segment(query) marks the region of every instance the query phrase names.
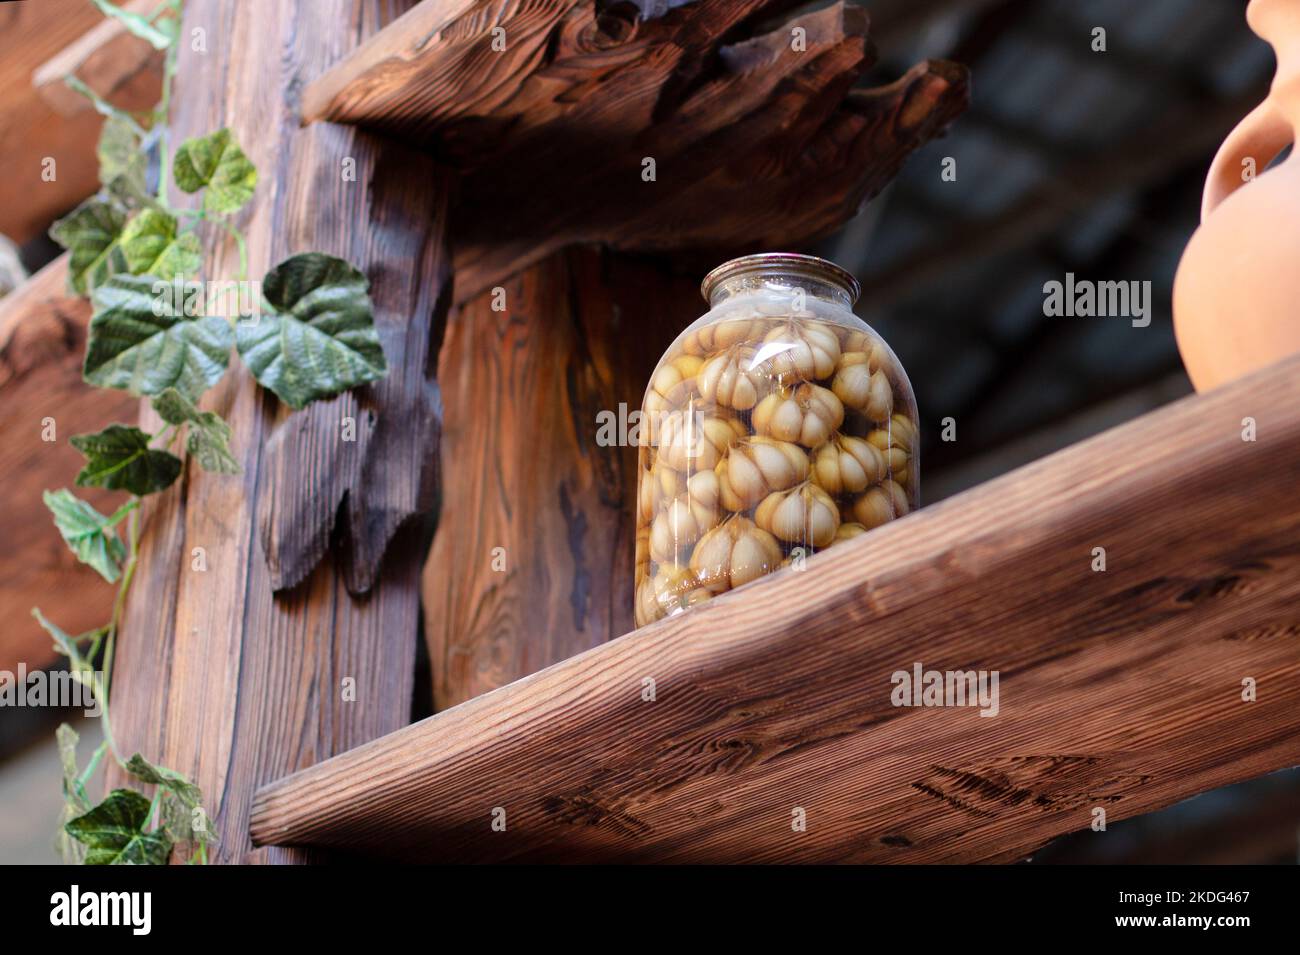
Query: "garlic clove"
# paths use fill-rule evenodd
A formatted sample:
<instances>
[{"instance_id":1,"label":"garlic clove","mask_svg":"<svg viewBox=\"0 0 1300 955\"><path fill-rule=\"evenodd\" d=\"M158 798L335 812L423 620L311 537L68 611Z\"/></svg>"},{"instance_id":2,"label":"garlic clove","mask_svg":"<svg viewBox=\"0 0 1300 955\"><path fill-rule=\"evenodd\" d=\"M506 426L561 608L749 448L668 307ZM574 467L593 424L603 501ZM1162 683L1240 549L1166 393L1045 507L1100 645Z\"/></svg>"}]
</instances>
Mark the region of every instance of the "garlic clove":
<instances>
[{"instance_id":1,"label":"garlic clove","mask_svg":"<svg viewBox=\"0 0 1300 955\"><path fill-rule=\"evenodd\" d=\"M761 338L763 322L750 317L726 319L707 323L695 331L688 334L683 340L681 348L688 355L706 357L715 352L739 344L753 341Z\"/></svg>"},{"instance_id":2,"label":"garlic clove","mask_svg":"<svg viewBox=\"0 0 1300 955\"><path fill-rule=\"evenodd\" d=\"M813 383L805 383L793 388L781 388L766 396L753 411L752 420L757 433L812 448L825 442L844 421L844 405L832 391Z\"/></svg>"},{"instance_id":3,"label":"garlic clove","mask_svg":"<svg viewBox=\"0 0 1300 955\"><path fill-rule=\"evenodd\" d=\"M885 455L876 447L864 439L849 435L837 434L813 452L813 478L820 487L831 494L858 493L883 479L887 473Z\"/></svg>"},{"instance_id":4,"label":"garlic clove","mask_svg":"<svg viewBox=\"0 0 1300 955\"><path fill-rule=\"evenodd\" d=\"M741 586L766 574L776 566L781 556L779 546L773 540L769 546L768 539L760 536L764 533L756 528L751 532L737 538L733 546L730 559L730 579L732 588Z\"/></svg>"},{"instance_id":5,"label":"garlic clove","mask_svg":"<svg viewBox=\"0 0 1300 955\"><path fill-rule=\"evenodd\" d=\"M910 454L916 445L917 428L914 422L903 414L896 413L891 416L885 427L873 430L868 436L868 440L877 447L886 451L896 448Z\"/></svg>"},{"instance_id":6,"label":"garlic clove","mask_svg":"<svg viewBox=\"0 0 1300 955\"><path fill-rule=\"evenodd\" d=\"M757 526L747 518L734 515L702 537L691 558L690 566L700 584L709 590L718 593L746 583L775 569L781 561L780 546L772 535Z\"/></svg>"},{"instance_id":7,"label":"garlic clove","mask_svg":"<svg viewBox=\"0 0 1300 955\"><path fill-rule=\"evenodd\" d=\"M767 375L783 380L795 379L805 381L827 378L832 374L841 354L839 341L834 331L817 322L794 319L779 324L765 335L755 360L763 366Z\"/></svg>"},{"instance_id":8,"label":"garlic clove","mask_svg":"<svg viewBox=\"0 0 1300 955\"><path fill-rule=\"evenodd\" d=\"M718 478L722 505L729 510L738 511L752 507L771 491L790 487L806 478L809 466L807 456L799 446L768 437L754 436L742 440L731 446L715 470Z\"/></svg>"},{"instance_id":9,"label":"garlic clove","mask_svg":"<svg viewBox=\"0 0 1300 955\"><path fill-rule=\"evenodd\" d=\"M816 547L829 546L841 521L839 511L832 498L821 488L809 481L789 490L771 494L758 505L754 518L756 524L785 542L806 544Z\"/></svg>"},{"instance_id":10,"label":"garlic clove","mask_svg":"<svg viewBox=\"0 0 1300 955\"><path fill-rule=\"evenodd\" d=\"M696 409L687 409L669 414L662 420L659 449L660 459L666 466L676 470L692 472L715 467L725 449L748 433L744 423L738 419Z\"/></svg>"},{"instance_id":11,"label":"garlic clove","mask_svg":"<svg viewBox=\"0 0 1300 955\"><path fill-rule=\"evenodd\" d=\"M715 402L719 405L742 411L752 409L770 385L761 370L752 370L755 351L752 345L744 344L725 349L704 360L695 379L698 391L705 400Z\"/></svg>"},{"instance_id":12,"label":"garlic clove","mask_svg":"<svg viewBox=\"0 0 1300 955\"><path fill-rule=\"evenodd\" d=\"M910 509L906 492L902 486L893 480L886 480L853 501L850 511L855 520L870 530L898 517L906 515Z\"/></svg>"},{"instance_id":13,"label":"garlic clove","mask_svg":"<svg viewBox=\"0 0 1300 955\"><path fill-rule=\"evenodd\" d=\"M876 371L871 374L869 383L867 400L864 406L858 408L869 419L873 421L884 421L889 419L892 414L894 401L893 390L886 374L882 371Z\"/></svg>"}]
</instances>

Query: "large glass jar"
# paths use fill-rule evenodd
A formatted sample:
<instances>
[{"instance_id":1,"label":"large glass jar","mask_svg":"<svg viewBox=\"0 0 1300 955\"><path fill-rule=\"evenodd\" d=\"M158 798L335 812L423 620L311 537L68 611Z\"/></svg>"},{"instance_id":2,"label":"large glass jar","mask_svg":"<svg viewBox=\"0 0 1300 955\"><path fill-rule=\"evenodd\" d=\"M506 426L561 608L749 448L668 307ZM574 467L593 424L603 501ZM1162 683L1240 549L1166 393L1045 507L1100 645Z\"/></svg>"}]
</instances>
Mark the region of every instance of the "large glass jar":
<instances>
[{"instance_id":1,"label":"large glass jar","mask_svg":"<svg viewBox=\"0 0 1300 955\"><path fill-rule=\"evenodd\" d=\"M802 570L805 557L865 533L918 506L917 411L909 380L888 344L850 311L860 288L852 275L827 260L802 255L769 252L725 262L706 277L701 290L711 309L682 332L660 360L646 392L640 421L634 616L639 627L784 567Z\"/></svg>"}]
</instances>

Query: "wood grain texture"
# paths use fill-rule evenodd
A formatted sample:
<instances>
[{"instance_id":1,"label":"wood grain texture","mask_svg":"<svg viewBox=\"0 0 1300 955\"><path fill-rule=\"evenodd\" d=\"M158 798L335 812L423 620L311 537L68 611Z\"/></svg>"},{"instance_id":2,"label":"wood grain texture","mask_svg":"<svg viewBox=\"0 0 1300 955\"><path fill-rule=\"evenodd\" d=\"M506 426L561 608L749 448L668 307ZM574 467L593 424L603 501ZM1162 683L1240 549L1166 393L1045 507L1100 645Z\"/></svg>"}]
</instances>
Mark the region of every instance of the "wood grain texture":
<instances>
[{"instance_id":1,"label":"wood grain texture","mask_svg":"<svg viewBox=\"0 0 1300 955\"><path fill-rule=\"evenodd\" d=\"M703 249L716 253L795 246L835 229L891 178L908 154L941 131L967 104L966 70L951 63L921 63L895 84L872 90L851 89L874 60L864 8L843 2L770 22L797 4L769 0L604 4L588 0L479 3L426 1L305 92L306 117L353 123L423 143L441 159L467 172L455 213L457 288L462 301L566 244L599 241L624 250ZM656 162L653 182L643 178L647 158Z\"/></svg>"},{"instance_id":2,"label":"wood grain texture","mask_svg":"<svg viewBox=\"0 0 1300 955\"><path fill-rule=\"evenodd\" d=\"M0 4L0 88L6 91L0 103L0 232L21 244L45 230L52 221L98 189L98 170L95 149L103 118L92 111L76 111L66 117L33 86L33 72L101 23L103 16L87 0L42 0ZM149 109L158 101L159 81L155 71L141 70L119 74L113 89L94 87L119 107L132 110ZM55 176L48 181L44 175L46 158L54 160ZM98 71L90 79L100 83L103 60L92 60Z\"/></svg>"},{"instance_id":3,"label":"wood grain texture","mask_svg":"<svg viewBox=\"0 0 1300 955\"><path fill-rule=\"evenodd\" d=\"M436 707L446 708L613 638L631 628L636 448L597 446L598 414L607 410L624 417L640 408L642 383L649 378L657 358L679 330L680 317L704 310L695 283L623 256L576 249L556 254L509 280L498 303L487 293L459 308L451 321L439 359L438 378L445 398L442 497L437 532L423 578L425 632L433 668Z\"/></svg>"},{"instance_id":4,"label":"wood grain texture","mask_svg":"<svg viewBox=\"0 0 1300 955\"><path fill-rule=\"evenodd\" d=\"M1300 357L1206 395L1188 398L812 558L804 571L778 574L580 655L266 788L258 794L251 821L255 843L340 847L421 860L825 861L1011 861L1061 833L1088 828L1096 806L1112 820L1146 812L1202 791L1300 762L1300 505L1293 488L1300 465ZM969 707L901 708L891 705L891 673L918 663L937 670L998 670L1001 711L992 719ZM1107 571L1092 571L1093 547L1107 548ZM1242 441L1242 418L1258 423L1258 441ZM1242 680L1257 681L1258 700L1242 702ZM506 832L491 830L494 806L507 812ZM807 831L791 831L796 806L807 813ZM645 678L655 679L656 700L642 699Z\"/></svg>"},{"instance_id":5,"label":"wood grain texture","mask_svg":"<svg viewBox=\"0 0 1300 955\"><path fill-rule=\"evenodd\" d=\"M282 0L250 4L187 0L184 33L201 26L214 41L205 57L183 48L172 119L176 140L228 125L261 171L261 187L239 220L249 240L250 270L255 277L288 254L317 250L347 257L368 275L391 376L386 384L292 415L236 366L204 402L227 417L244 474L231 478L188 469L176 486L148 503L141 566L129 604L113 680L114 727L120 745L188 774L201 785L221 842L215 860L231 863L248 858L247 814L255 786L402 726L409 721L418 621L418 581L424 541L405 511L424 491L411 454L395 451L394 428L412 440L429 440L428 407L437 400L428 376L440 299L446 295L445 184L428 160L391 151L363 132L333 125L301 130L295 102L300 86L401 10L400 4L363 0ZM358 560L377 560L389 537L382 582L362 599L349 594L343 547L332 544L312 570L301 554L344 497L364 537ZM217 236L209 239L208 277L231 278L237 266L236 250ZM268 560L310 571L299 586L277 596ZM349 414L358 416L356 448L338 438ZM268 515L284 507L302 523L287 528ZM368 457L375 449L394 451L387 470ZM259 861L302 861L299 854L261 853ZM321 495L323 511L309 511L301 502L310 493ZM206 571L195 566L195 547L205 548ZM355 178L345 177L344 158L354 159ZM271 527L270 554L263 551L263 533Z\"/></svg>"},{"instance_id":6,"label":"wood grain texture","mask_svg":"<svg viewBox=\"0 0 1300 955\"><path fill-rule=\"evenodd\" d=\"M114 588L91 569L79 563L63 541L42 501L42 491L67 487L106 513L125 501L124 494L89 488L75 488L73 480L85 459L67 443L70 435L97 431L114 422L133 423L138 415L137 400L123 393L98 391L85 384L80 375L90 308L84 300L66 295L66 257L60 257L0 302L0 442L0 472L6 475L5 541L0 550L0 618L6 622L0 633L0 669L14 672L21 661L31 671L57 660L50 638L29 614L34 605L70 633L81 633L109 620ZM46 441L45 419L53 419L53 441Z\"/></svg>"}]
</instances>

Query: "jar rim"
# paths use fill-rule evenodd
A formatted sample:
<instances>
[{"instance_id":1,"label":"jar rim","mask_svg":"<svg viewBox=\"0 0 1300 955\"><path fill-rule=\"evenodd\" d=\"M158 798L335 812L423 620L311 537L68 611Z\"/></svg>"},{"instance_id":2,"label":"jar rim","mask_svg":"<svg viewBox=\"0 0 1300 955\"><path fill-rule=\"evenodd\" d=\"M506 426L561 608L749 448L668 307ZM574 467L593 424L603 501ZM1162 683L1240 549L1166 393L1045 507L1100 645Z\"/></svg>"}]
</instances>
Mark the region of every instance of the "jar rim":
<instances>
[{"instance_id":1,"label":"jar rim","mask_svg":"<svg viewBox=\"0 0 1300 955\"><path fill-rule=\"evenodd\" d=\"M766 270L792 273L830 282L841 287L849 294L850 304L857 302L861 289L858 280L847 270L824 258L806 254L785 252L766 252L746 255L726 261L709 272L702 281L700 289L705 301L711 303L713 291L722 283L739 275Z\"/></svg>"}]
</instances>

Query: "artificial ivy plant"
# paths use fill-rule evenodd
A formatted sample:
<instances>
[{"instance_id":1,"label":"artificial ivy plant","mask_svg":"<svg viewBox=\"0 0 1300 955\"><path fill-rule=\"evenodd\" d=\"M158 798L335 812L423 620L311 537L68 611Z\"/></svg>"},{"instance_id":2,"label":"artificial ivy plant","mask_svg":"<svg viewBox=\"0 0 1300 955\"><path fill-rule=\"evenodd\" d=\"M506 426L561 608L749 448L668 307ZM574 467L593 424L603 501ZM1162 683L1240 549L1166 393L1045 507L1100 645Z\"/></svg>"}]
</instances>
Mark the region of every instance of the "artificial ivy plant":
<instances>
[{"instance_id":1,"label":"artificial ivy plant","mask_svg":"<svg viewBox=\"0 0 1300 955\"><path fill-rule=\"evenodd\" d=\"M166 864L179 846L188 850L189 862L205 862L213 837L200 789L182 774L151 762L138 752L124 759L112 734L109 706L114 647L138 557L141 499L170 487L182 473L185 455L204 471L235 476L241 469L230 449L231 428L217 413L199 409L201 396L224 376L234 349L258 383L295 410L387 374L365 276L346 261L318 252L299 253L274 266L260 282L260 301L250 314L209 314L201 281L203 257L199 228L218 229L238 245L241 282L248 282L246 241L233 221L257 187L258 171L227 128L169 147L167 121L176 63L183 0L165 0L150 16L123 10L108 0L92 0L104 13L166 54L161 102L151 112L132 114L114 108L73 76L65 79L106 117L98 147L101 191L52 226L50 235L69 252L69 290L90 298L93 307L82 377L90 384L146 396L163 424L155 433L122 423L69 439L86 460L74 484L125 491L130 499L107 516L66 488L44 493L58 530L76 557L118 588L110 621L86 633L70 636L36 608L33 613L68 661L72 677L90 689L99 705L104 741L81 768L76 759L77 734L66 724L58 729L65 807L60 846L66 860L91 864ZM152 798L132 789L116 789L95 805L86 788L107 754L139 783L154 787ZM169 203L169 180L198 203L181 209Z\"/></svg>"}]
</instances>

